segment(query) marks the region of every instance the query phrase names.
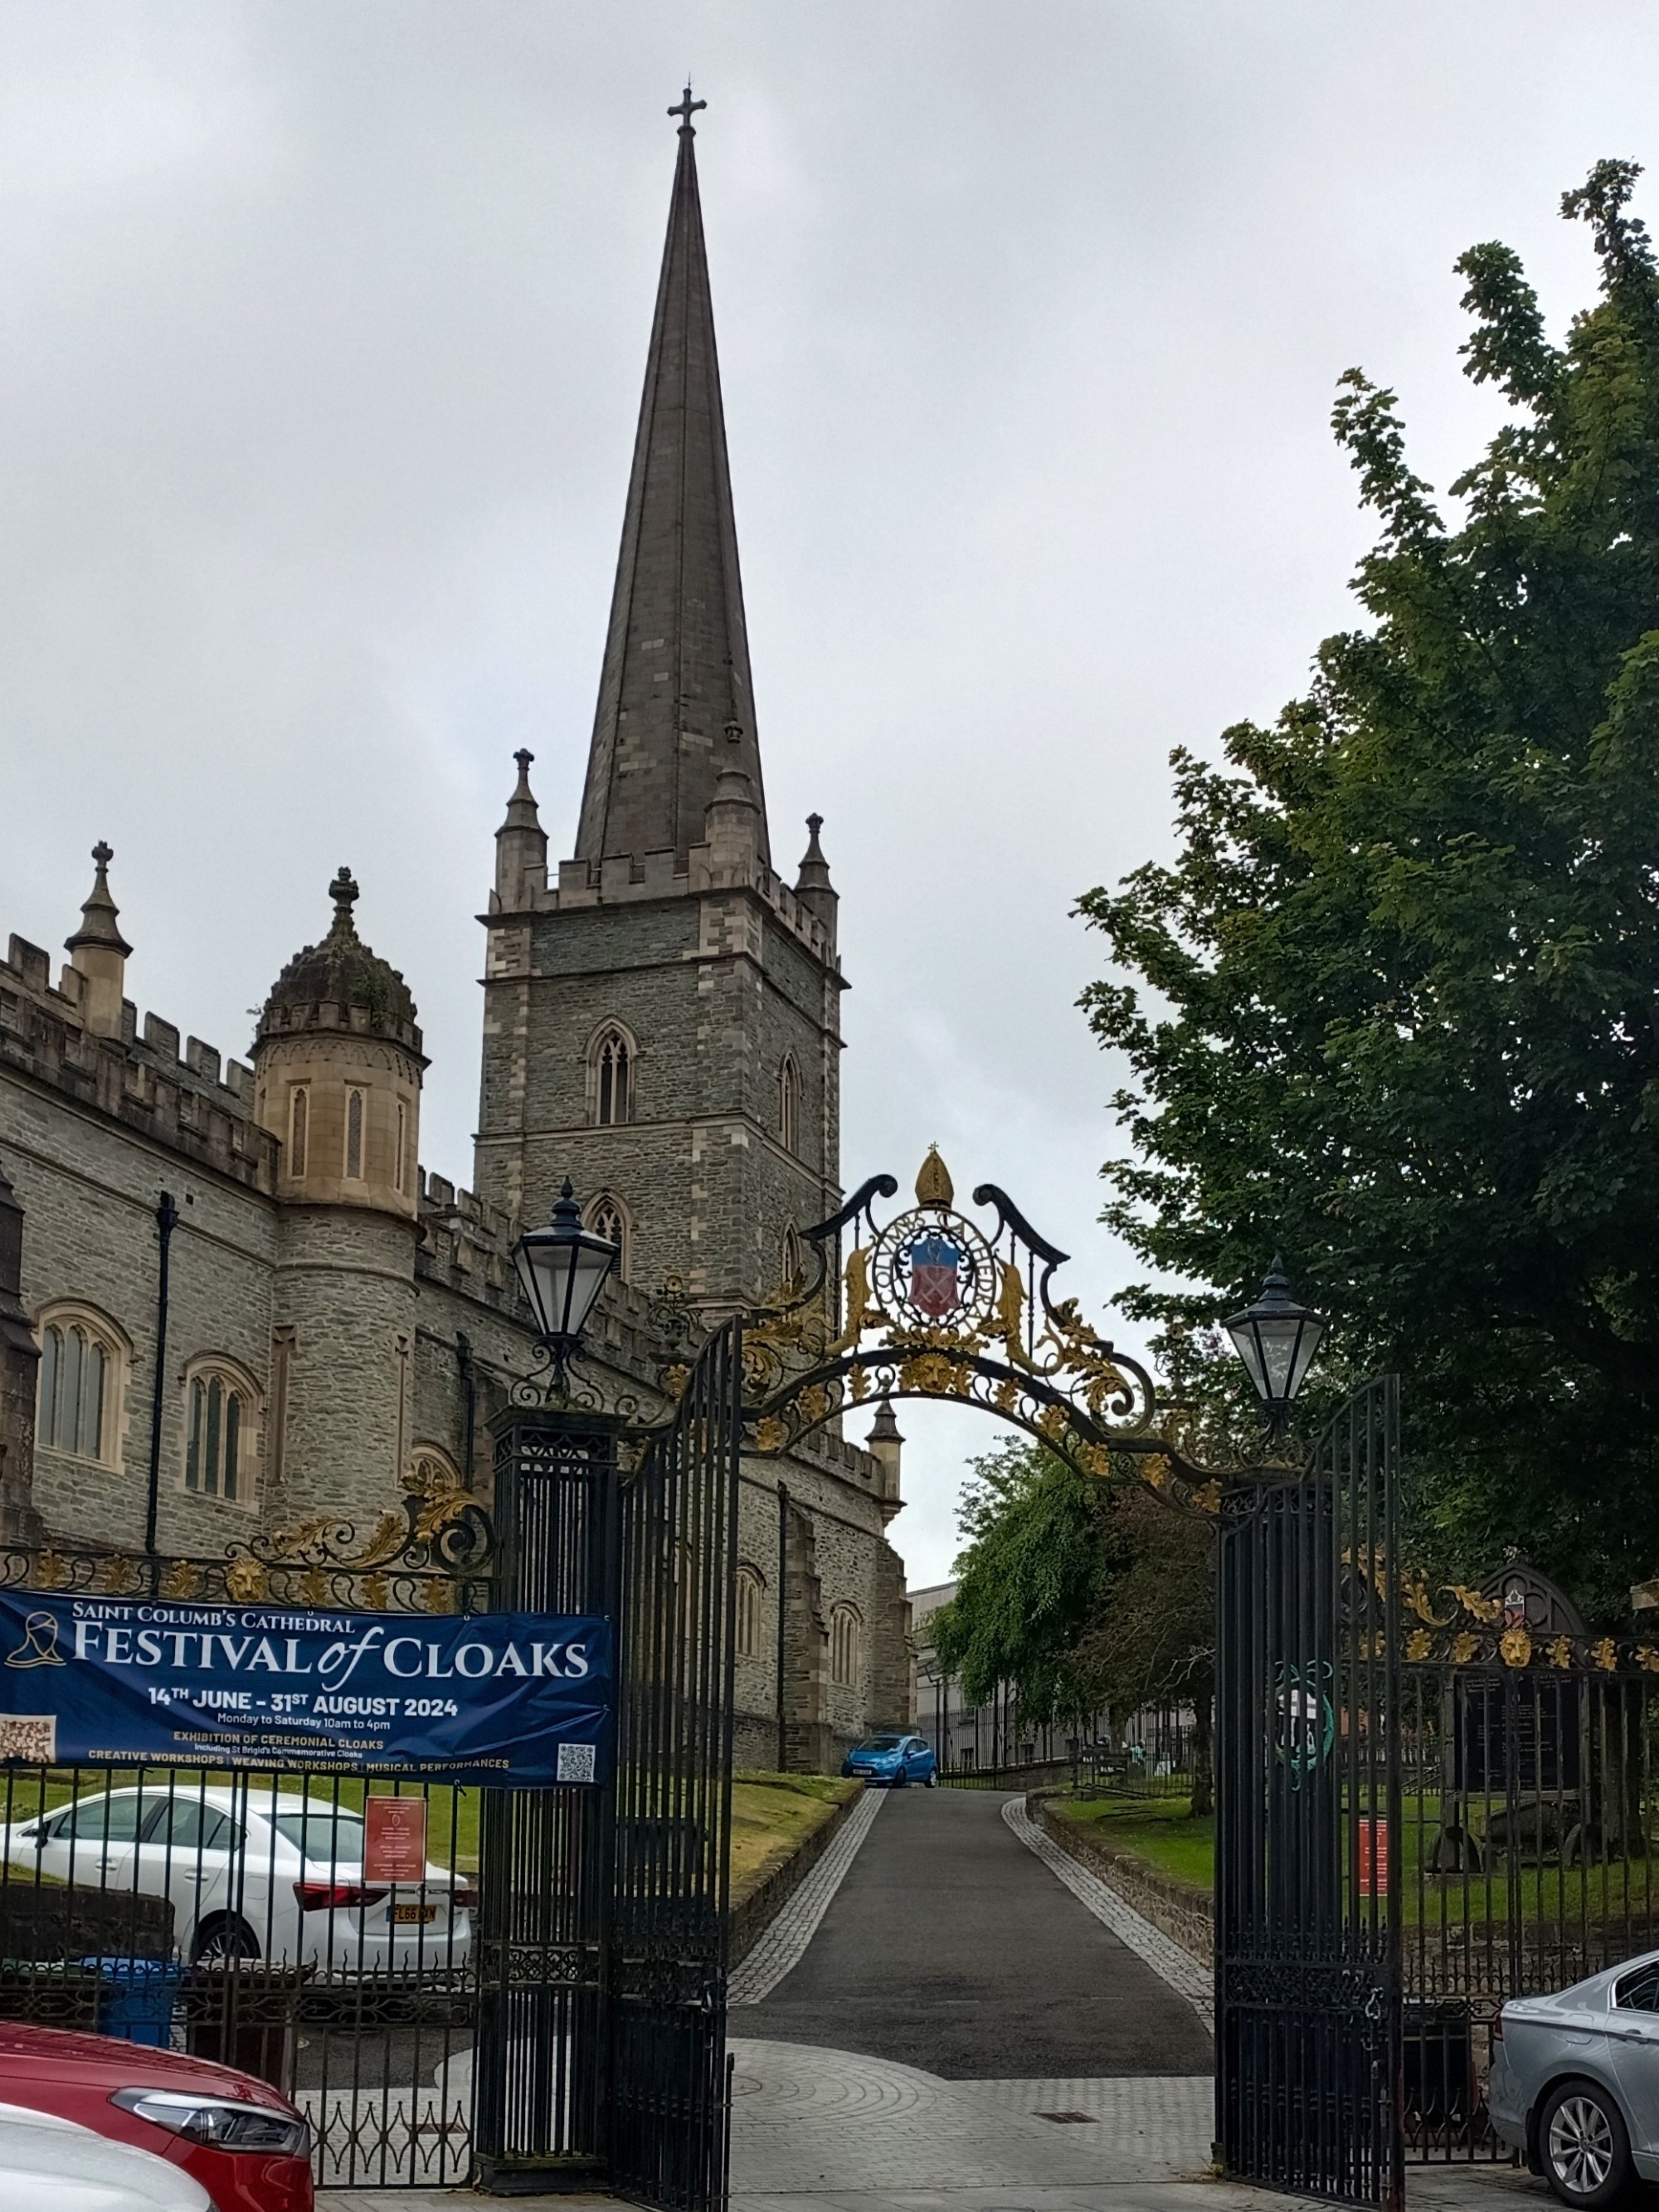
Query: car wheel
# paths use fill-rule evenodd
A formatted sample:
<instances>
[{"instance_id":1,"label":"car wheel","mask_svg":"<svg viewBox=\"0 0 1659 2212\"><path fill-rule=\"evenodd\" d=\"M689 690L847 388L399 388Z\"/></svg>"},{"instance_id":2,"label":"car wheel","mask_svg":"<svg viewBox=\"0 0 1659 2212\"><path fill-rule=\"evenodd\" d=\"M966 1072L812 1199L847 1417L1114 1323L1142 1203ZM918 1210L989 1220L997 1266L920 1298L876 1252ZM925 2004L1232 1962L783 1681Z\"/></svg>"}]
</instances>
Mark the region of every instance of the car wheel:
<instances>
[{"instance_id":1,"label":"car wheel","mask_svg":"<svg viewBox=\"0 0 1659 2212\"><path fill-rule=\"evenodd\" d=\"M1632 2166L1627 2131L1620 2112L1608 2091L1587 2080L1573 2080L1559 2084L1546 2102L1539 2124L1538 2140L1546 2179L1557 2197L1577 2212L1598 2212L1623 2198L1631 2185Z\"/></svg>"},{"instance_id":2,"label":"car wheel","mask_svg":"<svg viewBox=\"0 0 1659 2212\"><path fill-rule=\"evenodd\" d=\"M904 1788L908 1786L910 1778L906 1769L900 1768L895 1775L893 1787Z\"/></svg>"},{"instance_id":3,"label":"car wheel","mask_svg":"<svg viewBox=\"0 0 1659 2212\"><path fill-rule=\"evenodd\" d=\"M260 1952L257 1940L246 1923L235 1917L225 1916L209 1922L199 1933L192 1954L192 1964L215 1966L239 1960L258 1959Z\"/></svg>"}]
</instances>

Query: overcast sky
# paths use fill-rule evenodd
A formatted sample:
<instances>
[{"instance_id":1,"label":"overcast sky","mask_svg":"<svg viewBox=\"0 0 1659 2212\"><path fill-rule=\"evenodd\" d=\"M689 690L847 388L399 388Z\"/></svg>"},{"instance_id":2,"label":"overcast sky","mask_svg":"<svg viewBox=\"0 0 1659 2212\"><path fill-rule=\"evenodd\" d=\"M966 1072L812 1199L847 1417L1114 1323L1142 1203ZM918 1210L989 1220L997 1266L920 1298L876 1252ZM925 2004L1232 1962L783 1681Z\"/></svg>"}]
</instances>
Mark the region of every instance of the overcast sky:
<instances>
[{"instance_id":1,"label":"overcast sky","mask_svg":"<svg viewBox=\"0 0 1659 2212\"><path fill-rule=\"evenodd\" d=\"M483 906L515 747L527 744L555 856L571 849L675 147L665 111L690 66L708 106L698 143L774 847L792 865L816 808L842 898L847 1028L843 1180L914 1170L936 1138L963 1190L988 1176L1066 1249L1086 1306L1105 1303L1130 1266L1097 1222L1114 1083L1073 1006L1099 955L1069 910L1078 893L1169 848L1169 755L1297 692L1320 636L1352 619L1346 581L1370 534L1327 427L1335 378L1354 362L1401 390L1419 471L1443 485L1495 418L1458 372L1457 252L1495 235L1522 251L1558 328L1594 284L1588 238L1556 206L1600 155L1650 156L1659 30L1652 0L890 0L656 5L586 0L0 0L0 927L56 949L76 922L95 838L108 837L138 1004L237 1054L279 965L325 927L333 868L356 871L363 934L408 975L427 1035L424 1162L468 1182L477 1090ZM948 1571L962 1458L996 1441L976 1415L908 1406L908 1509L893 1530L917 1585Z\"/></svg>"}]
</instances>

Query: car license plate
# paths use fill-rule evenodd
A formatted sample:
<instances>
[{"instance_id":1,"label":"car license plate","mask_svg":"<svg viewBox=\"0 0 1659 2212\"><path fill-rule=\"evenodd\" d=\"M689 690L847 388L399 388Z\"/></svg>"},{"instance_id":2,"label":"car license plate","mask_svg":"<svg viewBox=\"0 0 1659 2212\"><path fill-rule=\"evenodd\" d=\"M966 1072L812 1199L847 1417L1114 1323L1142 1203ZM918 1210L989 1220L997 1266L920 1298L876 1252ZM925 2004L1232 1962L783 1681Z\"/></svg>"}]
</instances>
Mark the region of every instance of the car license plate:
<instances>
[{"instance_id":1,"label":"car license plate","mask_svg":"<svg viewBox=\"0 0 1659 2212\"><path fill-rule=\"evenodd\" d=\"M415 1925L430 1923L436 1917L436 1906L400 1903L393 1905L392 1916L393 1923L399 1925Z\"/></svg>"}]
</instances>

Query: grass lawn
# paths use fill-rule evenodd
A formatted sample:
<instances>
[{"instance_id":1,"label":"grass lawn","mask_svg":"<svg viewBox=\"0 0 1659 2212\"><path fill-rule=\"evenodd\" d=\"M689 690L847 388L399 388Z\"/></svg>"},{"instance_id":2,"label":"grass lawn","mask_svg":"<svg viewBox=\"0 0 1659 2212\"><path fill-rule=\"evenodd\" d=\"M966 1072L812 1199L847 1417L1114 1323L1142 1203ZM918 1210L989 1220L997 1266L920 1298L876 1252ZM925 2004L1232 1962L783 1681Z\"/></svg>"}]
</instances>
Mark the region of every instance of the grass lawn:
<instances>
[{"instance_id":1,"label":"grass lawn","mask_svg":"<svg viewBox=\"0 0 1659 2212\"><path fill-rule=\"evenodd\" d=\"M805 1838L830 1817L835 1807L857 1794L863 1785L855 1781L817 1775L788 1775L746 1770L735 1776L733 1790L731 1873L732 1903L739 1903L785 1861Z\"/></svg>"},{"instance_id":2,"label":"grass lawn","mask_svg":"<svg viewBox=\"0 0 1659 2212\"><path fill-rule=\"evenodd\" d=\"M731 1860L734 1902L771 1873L832 1810L862 1787L859 1783L823 1776L744 1771L734 1779ZM477 1871L480 1791L434 1784L428 1790L428 1858L464 1874ZM25 1821L39 1810L53 1808L77 1794L66 1775L48 1775L43 1790L37 1772L10 1774L0 1793L0 1824ZM308 1795L314 1804L360 1811L366 1785L358 1780L283 1776L276 1783L282 1796ZM94 1779L83 1775L79 1795L142 1784L162 1793L167 1783L153 1769L143 1773L113 1770ZM224 1788L239 1778L216 1773L187 1777L180 1773L176 1788L183 1799L198 1787ZM252 1777L249 1792L254 1806L272 1790L270 1778ZM374 1794L394 1794L390 1784L375 1784Z\"/></svg>"},{"instance_id":3,"label":"grass lawn","mask_svg":"<svg viewBox=\"0 0 1659 2212\"><path fill-rule=\"evenodd\" d=\"M1628 1928L1634 1948L1659 1937L1659 1856L1620 1858L1585 1867L1565 1867L1547 1853L1541 1864L1528 1853L1518 1869L1517 1920L1530 1926ZM1509 1864L1498 1857L1483 1872L1437 1874L1428 1863L1440 1833L1440 1800L1426 1793L1406 1798L1399 1848L1401 1925L1426 1931L1491 1930L1508 1923L1511 1911ZM1214 1818L1194 1819L1186 1798L1140 1800L1117 1796L1091 1798L1050 1797L1051 1810L1109 1848L1133 1853L1165 1876L1209 1892L1214 1881Z\"/></svg>"},{"instance_id":4,"label":"grass lawn","mask_svg":"<svg viewBox=\"0 0 1659 2212\"><path fill-rule=\"evenodd\" d=\"M1076 1799L1056 1796L1046 1801L1052 1811L1109 1849L1133 1853L1165 1877L1208 1893L1214 1885L1214 1815L1194 1818L1187 1798L1170 1797L1139 1802L1120 1797Z\"/></svg>"}]
</instances>

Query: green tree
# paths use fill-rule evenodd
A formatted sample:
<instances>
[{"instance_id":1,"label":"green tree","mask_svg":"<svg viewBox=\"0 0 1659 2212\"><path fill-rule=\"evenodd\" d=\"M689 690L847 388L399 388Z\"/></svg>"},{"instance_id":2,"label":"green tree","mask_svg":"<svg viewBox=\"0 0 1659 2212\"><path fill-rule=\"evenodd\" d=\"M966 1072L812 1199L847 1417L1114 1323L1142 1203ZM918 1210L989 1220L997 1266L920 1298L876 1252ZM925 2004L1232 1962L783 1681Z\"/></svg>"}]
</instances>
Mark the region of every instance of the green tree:
<instances>
[{"instance_id":1,"label":"green tree","mask_svg":"<svg viewBox=\"0 0 1659 2212\"><path fill-rule=\"evenodd\" d=\"M1382 529L1355 581L1367 625L1323 642L1310 691L1267 727L1229 729L1222 768L1177 752L1178 855L1083 900L1117 968L1085 1000L1099 1040L1127 1055L1133 1079L1115 1102L1134 1152L1110 1164L1108 1218L1175 1287L1141 1286L1131 1306L1202 1368L1202 1329L1256 1284L1274 1247L1334 1319L1348 1375L1392 1365L1404 1375L1415 1540L1473 1568L1521 1549L1608 1620L1624 1613L1628 1584L1659 1563L1659 275L1645 228L1628 210L1636 167L1604 161L1562 210L1593 227L1601 295L1554 345L1516 255L1497 243L1466 253L1467 374L1503 392L1510 417L1451 492L1451 521L1409 466L1393 394L1352 370L1342 379L1334 424Z\"/></svg>"},{"instance_id":2,"label":"green tree","mask_svg":"<svg viewBox=\"0 0 1659 2212\"><path fill-rule=\"evenodd\" d=\"M1150 1704L1190 1705L1195 1716L1194 1810L1206 1813L1211 1806L1211 1721L1213 1681L1213 1559L1212 1530L1203 1519L1162 1503L1133 1480L1109 1484L1090 1479L1034 1444L1014 1441L973 1463L961 1510L967 1546L957 1562L958 1596L932 1618L934 1650L945 1672L960 1676L969 1699L982 1704L1004 1683L1014 1690L1023 1717L1040 1724L1079 1725L1103 1712L1120 1719Z\"/></svg>"}]
</instances>

